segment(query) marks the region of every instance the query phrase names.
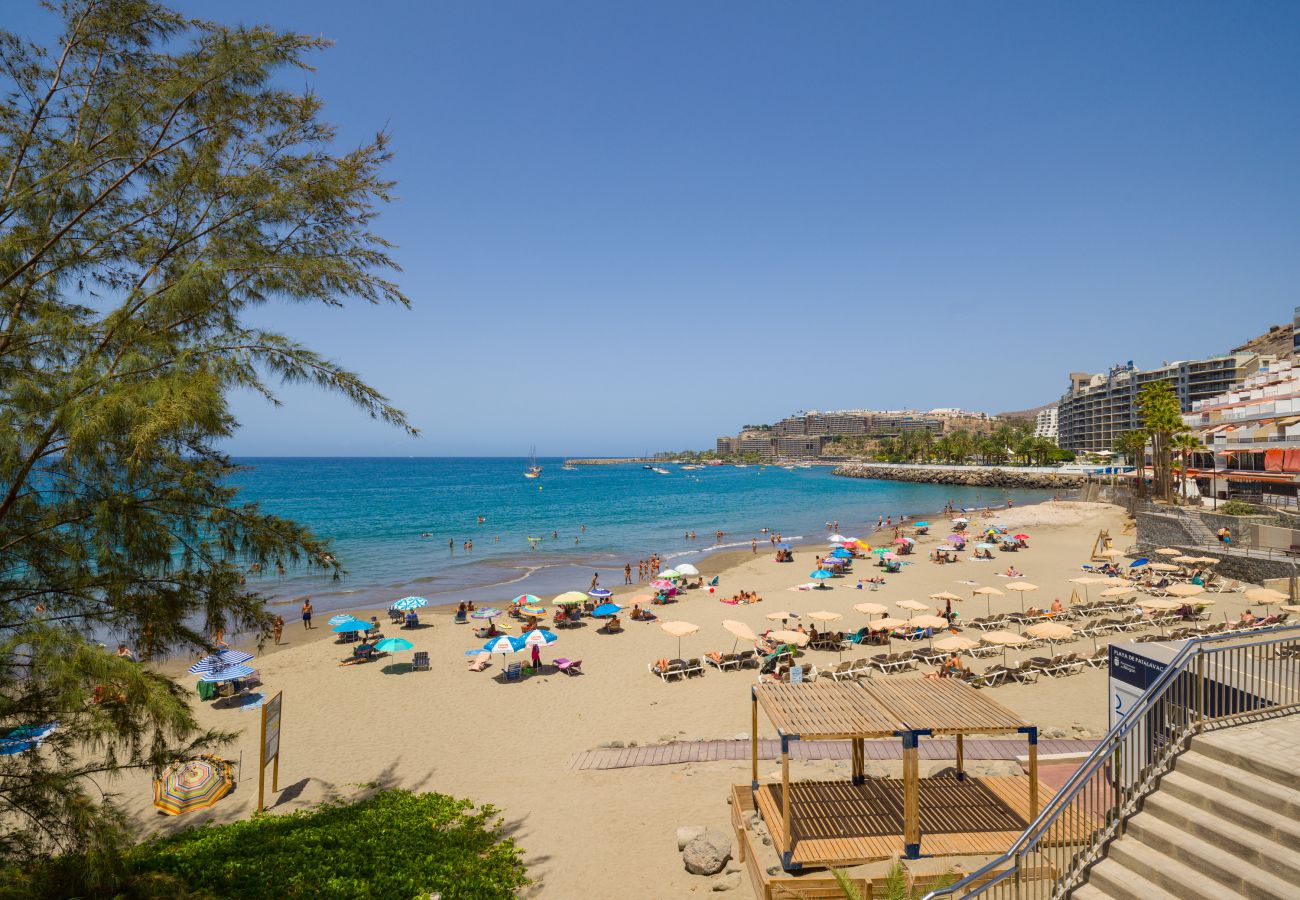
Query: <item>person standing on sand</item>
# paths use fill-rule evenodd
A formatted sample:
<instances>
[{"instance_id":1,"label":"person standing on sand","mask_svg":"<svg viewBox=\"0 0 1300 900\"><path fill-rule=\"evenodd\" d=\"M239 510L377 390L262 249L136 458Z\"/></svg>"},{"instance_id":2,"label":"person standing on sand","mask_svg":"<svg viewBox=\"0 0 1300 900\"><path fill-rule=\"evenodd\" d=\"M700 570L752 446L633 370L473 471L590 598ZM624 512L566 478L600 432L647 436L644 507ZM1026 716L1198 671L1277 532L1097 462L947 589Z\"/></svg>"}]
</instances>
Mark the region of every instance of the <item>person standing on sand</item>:
<instances>
[{"instance_id":1,"label":"person standing on sand","mask_svg":"<svg viewBox=\"0 0 1300 900\"><path fill-rule=\"evenodd\" d=\"M281 641L284 625L285 624L282 616L277 616L273 626L273 636L274 644L279 645Z\"/></svg>"},{"instance_id":2,"label":"person standing on sand","mask_svg":"<svg viewBox=\"0 0 1300 900\"><path fill-rule=\"evenodd\" d=\"M313 608L310 599L306 599L303 604L301 614L305 628L309 630L313 628L312 623Z\"/></svg>"},{"instance_id":3,"label":"person standing on sand","mask_svg":"<svg viewBox=\"0 0 1300 900\"><path fill-rule=\"evenodd\" d=\"M756 538L752 538L751 543L752 553L755 554L757 553L757 545Z\"/></svg>"},{"instance_id":4,"label":"person standing on sand","mask_svg":"<svg viewBox=\"0 0 1300 900\"><path fill-rule=\"evenodd\" d=\"M597 589L599 582L599 574L594 572L589 590L593 591Z\"/></svg>"},{"instance_id":5,"label":"person standing on sand","mask_svg":"<svg viewBox=\"0 0 1300 900\"><path fill-rule=\"evenodd\" d=\"M631 567L630 563L626 563L624 568L625 580L625 585L630 585L633 583L631 573Z\"/></svg>"}]
</instances>

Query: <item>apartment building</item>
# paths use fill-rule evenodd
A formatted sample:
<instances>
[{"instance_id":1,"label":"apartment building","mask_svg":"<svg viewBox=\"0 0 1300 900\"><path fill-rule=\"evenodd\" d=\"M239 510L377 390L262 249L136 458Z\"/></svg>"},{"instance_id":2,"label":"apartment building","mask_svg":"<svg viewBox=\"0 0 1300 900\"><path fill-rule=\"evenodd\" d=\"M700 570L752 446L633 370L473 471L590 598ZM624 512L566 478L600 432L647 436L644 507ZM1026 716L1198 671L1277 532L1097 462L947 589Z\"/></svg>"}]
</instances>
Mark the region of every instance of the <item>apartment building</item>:
<instances>
[{"instance_id":1,"label":"apartment building","mask_svg":"<svg viewBox=\"0 0 1300 900\"><path fill-rule=\"evenodd\" d=\"M1058 415L1058 407L1050 406L1036 413L1034 435L1037 437L1057 441L1059 436Z\"/></svg>"},{"instance_id":2,"label":"apartment building","mask_svg":"<svg viewBox=\"0 0 1300 900\"><path fill-rule=\"evenodd\" d=\"M1150 370L1138 370L1131 361L1113 367L1105 374L1070 373L1071 386L1057 405L1058 442L1062 448L1079 452L1109 450L1118 435L1139 427L1137 400L1139 393L1147 385L1162 380L1172 384L1184 413L1194 404L1227 392L1255 373L1271 358L1248 354L1232 354L1202 360L1172 362Z\"/></svg>"}]
</instances>

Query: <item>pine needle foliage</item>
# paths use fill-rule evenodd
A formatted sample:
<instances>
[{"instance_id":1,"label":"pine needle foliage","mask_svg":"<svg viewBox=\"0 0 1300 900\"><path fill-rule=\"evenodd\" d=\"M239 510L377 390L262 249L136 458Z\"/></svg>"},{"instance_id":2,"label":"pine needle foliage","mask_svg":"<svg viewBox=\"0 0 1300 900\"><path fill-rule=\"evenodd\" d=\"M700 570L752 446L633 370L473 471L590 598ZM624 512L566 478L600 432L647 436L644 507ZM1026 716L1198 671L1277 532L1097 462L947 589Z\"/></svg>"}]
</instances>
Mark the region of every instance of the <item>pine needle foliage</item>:
<instances>
[{"instance_id":1,"label":"pine needle foliage","mask_svg":"<svg viewBox=\"0 0 1300 900\"><path fill-rule=\"evenodd\" d=\"M39 751L0 757L0 862L74 850L86 859L90 888L112 879L125 833L108 791L114 774L131 767L156 769L228 737L196 728L182 688L99 645L125 639L144 658L207 651L217 630L266 632L271 617L241 574L251 566L313 566L339 574L339 565L310 530L240 501L228 483L235 466L214 448L237 429L226 398L235 390L251 390L272 401L278 383L309 383L336 393L374 417L414 433L402 413L362 379L289 337L252 326L248 311L270 302L334 306L350 301L405 305L388 245L371 227L392 186L380 173L389 155L385 134L340 152L315 94L281 87L326 41L263 27L231 27L188 18L148 0L64 0L46 5L63 30L49 47L0 31L0 730L52 721L61 727Z\"/></svg>"}]
</instances>

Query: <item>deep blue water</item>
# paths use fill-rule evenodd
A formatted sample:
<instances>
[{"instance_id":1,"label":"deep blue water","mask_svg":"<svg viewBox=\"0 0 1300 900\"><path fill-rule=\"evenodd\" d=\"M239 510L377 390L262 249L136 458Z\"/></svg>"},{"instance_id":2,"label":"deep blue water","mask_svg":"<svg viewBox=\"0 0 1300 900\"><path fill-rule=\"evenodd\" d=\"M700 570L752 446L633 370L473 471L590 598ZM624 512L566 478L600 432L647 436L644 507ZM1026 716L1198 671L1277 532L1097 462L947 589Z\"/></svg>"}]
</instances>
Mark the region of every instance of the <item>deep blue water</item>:
<instances>
[{"instance_id":1,"label":"deep blue water","mask_svg":"<svg viewBox=\"0 0 1300 900\"><path fill-rule=\"evenodd\" d=\"M267 511L298 520L333 542L334 551L349 573L339 582L305 570L250 578L250 585L281 600L311 595L318 610L383 605L406 594L418 594L438 603L466 598L499 601L523 592L545 595L568 589L587 589L592 571L600 570L604 584L620 584L622 566L658 552L665 560L693 561L715 548L714 532L726 532L721 547L748 546L764 526L793 540L822 538L828 522L839 521L842 534L865 533L878 516L935 512L951 499L960 507L1001 503L1009 496L1019 503L1043 499L1049 491L1002 491L833 477L829 468L721 467L687 471L670 464L671 475L658 475L637 464L581 467L566 473L558 459L540 460L545 469L540 480L524 479L525 460L505 458L246 458L238 461L249 468L235 479L245 500L261 501ZM698 541L684 540L687 530L697 531ZM532 550L528 538L542 538ZM472 538L473 551L461 549Z\"/></svg>"}]
</instances>

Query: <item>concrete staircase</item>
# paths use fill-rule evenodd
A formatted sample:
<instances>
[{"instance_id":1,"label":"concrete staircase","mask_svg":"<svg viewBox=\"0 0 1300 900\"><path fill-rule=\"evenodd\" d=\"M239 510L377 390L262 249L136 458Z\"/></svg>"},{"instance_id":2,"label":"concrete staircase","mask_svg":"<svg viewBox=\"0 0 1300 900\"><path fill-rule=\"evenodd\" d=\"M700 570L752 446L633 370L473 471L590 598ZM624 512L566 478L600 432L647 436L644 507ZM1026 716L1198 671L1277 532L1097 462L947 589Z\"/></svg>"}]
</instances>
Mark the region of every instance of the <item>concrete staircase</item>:
<instances>
[{"instance_id":1,"label":"concrete staircase","mask_svg":"<svg viewBox=\"0 0 1300 900\"><path fill-rule=\"evenodd\" d=\"M1105 858L1090 869L1086 883L1071 893L1073 900L1189 900L1224 900L1231 897L1258 900L1297 900L1300 896L1300 777L1293 766L1295 741L1300 737L1300 714L1279 720L1220 731L1195 738L1135 817L1128 821L1125 833L1107 848Z\"/></svg>"}]
</instances>

